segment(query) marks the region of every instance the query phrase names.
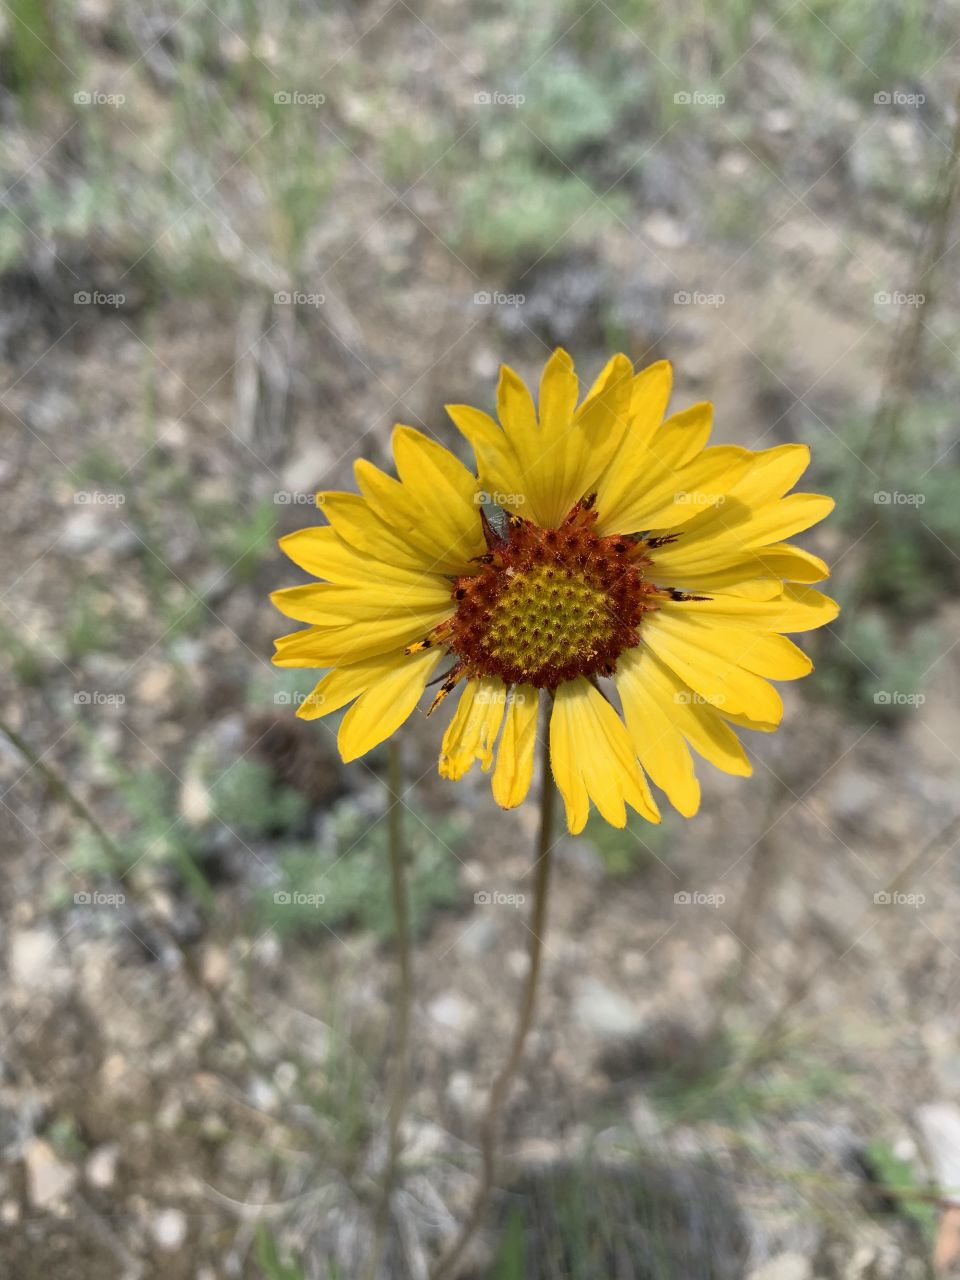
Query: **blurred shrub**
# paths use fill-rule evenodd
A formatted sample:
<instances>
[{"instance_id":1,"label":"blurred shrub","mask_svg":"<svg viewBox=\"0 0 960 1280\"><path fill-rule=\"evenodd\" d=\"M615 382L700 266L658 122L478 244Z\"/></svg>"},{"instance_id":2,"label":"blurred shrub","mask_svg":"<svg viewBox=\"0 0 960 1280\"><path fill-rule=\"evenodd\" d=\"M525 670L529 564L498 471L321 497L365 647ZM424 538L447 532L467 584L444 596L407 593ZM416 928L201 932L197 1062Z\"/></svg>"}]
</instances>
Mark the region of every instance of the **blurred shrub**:
<instances>
[{"instance_id":1,"label":"blurred shrub","mask_svg":"<svg viewBox=\"0 0 960 1280\"><path fill-rule=\"evenodd\" d=\"M210 803L213 817L239 834L252 837L284 834L301 827L307 815L308 803L303 794L288 787L278 786L272 771L268 766L248 758L241 758L213 783L210 789Z\"/></svg>"},{"instance_id":2,"label":"blurred shrub","mask_svg":"<svg viewBox=\"0 0 960 1280\"><path fill-rule=\"evenodd\" d=\"M624 878L650 869L654 864L663 862L673 844L671 823L667 820L658 825L650 823L630 812L625 829L618 829L611 826L596 813L592 811L583 835L592 843L608 874L614 878Z\"/></svg>"},{"instance_id":3,"label":"blurred shrub","mask_svg":"<svg viewBox=\"0 0 960 1280\"><path fill-rule=\"evenodd\" d=\"M822 485L838 497L835 519L847 532L852 543L847 566L842 566L833 590L843 608L831 630L836 638L814 640L819 657L812 687L832 699L841 699L858 714L894 723L915 708L925 673L942 650L941 638L929 623L942 601L954 597L960 577L954 548L960 541L960 505L956 500L958 468L951 458L952 409L931 401L909 415L884 439L873 438L873 423L856 423L822 441L816 455Z\"/></svg>"},{"instance_id":4,"label":"blurred shrub","mask_svg":"<svg viewBox=\"0 0 960 1280\"><path fill-rule=\"evenodd\" d=\"M330 814L327 836L318 844L289 846L278 854L279 880L258 894L256 915L285 934L352 927L369 930L384 941L394 936L388 865L387 828L384 818L376 819L354 799L339 801ZM412 932L421 933L433 911L463 901L455 852L466 831L461 821L431 814L428 823L405 811L404 831Z\"/></svg>"}]
</instances>

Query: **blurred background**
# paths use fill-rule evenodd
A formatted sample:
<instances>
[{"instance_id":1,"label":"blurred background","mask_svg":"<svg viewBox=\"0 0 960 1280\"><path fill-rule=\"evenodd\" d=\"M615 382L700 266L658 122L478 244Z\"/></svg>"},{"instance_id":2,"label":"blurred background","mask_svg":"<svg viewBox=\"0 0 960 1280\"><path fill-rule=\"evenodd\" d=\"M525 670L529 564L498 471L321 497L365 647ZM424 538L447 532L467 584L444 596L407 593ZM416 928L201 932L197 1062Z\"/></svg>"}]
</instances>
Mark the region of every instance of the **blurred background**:
<instances>
[{"instance_id":1,"label":"blurred background","mask_svg":"<svg viewBox=\"0 0 960 1280\"><path fill-rule=\"evenodd\" d=\"M384 755L338 764L334 723L294 719L314 676L271 668L271 638L290 629L265 596L299 577L275 548L278 535L317 522L314 490L352 486L351 462L361 454L385 465L391 424L409 422L463 453L442 404L490 405L501 359L534 380L553 345L566 345L588 383L613 350L676 363L675 406L713 399L719 439L762 448L797 439L813 445L812 487L836 494L839 511L806 544L830 561L844 613L810 643L817 671L786 694L784 729L749 741L755 776L732 780L705 766L702 814L560 840L537 1026L509 1110L503 1184L463 1274L489 1280L900 1280L948 1273L960 1248L949 1187L960 1188L958 570L956 101L960 72L957 0L738 0L713 6L633 0L492 3L470 15L446 0L313 4L298 0L7 0L0 12L0 826L4 891L0 899L0 1274L66 1280L360 1280L369 1271L397 986L386 862ZM421 1280L471 1199L484 1091L503 1057L524 970L535 806L498 812L482 775L454 787L435 776L446 711L403 732L403 822L416 925L411 1098L403 1133L404 1174L377 1277Z\"/></svg>"}]
</instances>

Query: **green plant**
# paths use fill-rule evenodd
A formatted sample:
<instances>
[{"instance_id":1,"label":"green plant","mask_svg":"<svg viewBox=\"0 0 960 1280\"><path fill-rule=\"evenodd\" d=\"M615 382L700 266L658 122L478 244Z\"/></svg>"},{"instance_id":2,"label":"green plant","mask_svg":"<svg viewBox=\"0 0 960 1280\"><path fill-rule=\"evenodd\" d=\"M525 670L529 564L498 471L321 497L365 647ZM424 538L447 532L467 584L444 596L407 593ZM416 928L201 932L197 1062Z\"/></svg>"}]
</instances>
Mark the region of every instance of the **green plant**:
<instances>
[{"instance_id":1,"label":"green plant","mask_svg":"<svg viewBox=\"0 0 960 1280\"><path fill-rule=\"evenodd\" d=\"M936 1238L939 1215L937 1204L931 1199L926 1181L921 1179L911 1162L899 1157L884 1140L875 1140L869 1144L866 1150L866 1160L886 1199L895 1201L900 1212L918 1227L925 1239L932 1243Z\"/></svg>"},{"instance_id":2,"label":"green plant","mask_svg":"<svg viewBox=\"0 0 960 1280\"><path fill-rule=\"evenodd\" d=\"M276 1240L266 1227L261 1225L257 1228L255 1254L258 1265L262 1268L266 1280L305 1280L305 1274L298 1264L282 1261Z\"/></svg>"},{"instance_id":3,"label":"green plant","mask_svg":"<svg viewBox=\"0 0 960 1280\"><path fill-rule=\"evenodd\" d=\"M278 854L279 882L259 894L256 907L258 917L285 932L323 932L352 927L368 930L384 941L393 937L394 927L387 879L385 873L387 832L382 818L373 817L350 798L333 807L327 837L319 844L289 846ZM405 824L412 930L416 934L424 928L432 912L460 901L458 866L454 853L465 832L459 820L431 815L428 823L407 813Z\"/></svg>"},{"instance_id":4,"label":"green plant","mask_svg":"<svg viewBox=\"0 0 960 1280\"><path fill-rule=\"evenodd\" d=\"M212 783L209 793L212 818L244 836L254 837L287 833L301 826L307 814L308 803L303 794L288 787L278 786L269 767L247 757L236 761Z\"/></svg>"},{"instance_id":5,"label":"green plant","mask_svg":"<svg viewBox=\"0 0 960 1280\"><path fill-rule=\"evenodd\" d=\"M647 872L657 863L662 864L672 845L672 824L668 821L655 826L629 811L625 829L613 828L595 813L590 816L584 834L593 844L608 874L616 879Z\"/></svg>"}]
</instances>

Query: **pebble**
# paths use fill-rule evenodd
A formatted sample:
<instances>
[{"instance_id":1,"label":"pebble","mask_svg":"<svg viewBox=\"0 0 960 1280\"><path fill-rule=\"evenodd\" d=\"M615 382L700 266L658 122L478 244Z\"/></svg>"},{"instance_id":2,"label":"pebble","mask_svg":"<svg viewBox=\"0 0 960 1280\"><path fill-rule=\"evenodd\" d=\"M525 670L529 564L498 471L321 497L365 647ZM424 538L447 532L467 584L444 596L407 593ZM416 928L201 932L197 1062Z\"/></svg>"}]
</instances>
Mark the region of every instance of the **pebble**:
<instances>
[{"instance_id":1,"label":"pebble","mask_svg":"<svg viewBox=\"0 0 960 1280\"><path fill-rule=\"evenodd\" d=\"M75 1186L77 1174L74 1168L60 1160L49 1143L39 1138L34 1138L25 1147L23 1155L26 1171L28 1199L33 1208L48 1209L60 1203L69 1196Z\"/></svg>"},{"instance_id":2,"label":"pebble","mask_svg":"<svg viewBox=\"0 0 960 1280\"><path fill-rule=\"evenodd\" d=\"M102 1189L110 1188L115 1182L119 1148L112 1144L97 1148L87 1158L84 1169L86 1180L91 1186Z\"/></svg>"},{"instance_id":3,"label":"pebble","mask_svg":"<svg viewBox=\"0 0 960 1280\"><path fill-rule=\"evenodd\" d=\"M157 1213L151 1225L151 1233L155 1242L160 1249L166 1252L176 1252L183 1246L187 1233L187 1222L186 1215L178 1209L166 1209Z\"/></svg>"}]
</instances>

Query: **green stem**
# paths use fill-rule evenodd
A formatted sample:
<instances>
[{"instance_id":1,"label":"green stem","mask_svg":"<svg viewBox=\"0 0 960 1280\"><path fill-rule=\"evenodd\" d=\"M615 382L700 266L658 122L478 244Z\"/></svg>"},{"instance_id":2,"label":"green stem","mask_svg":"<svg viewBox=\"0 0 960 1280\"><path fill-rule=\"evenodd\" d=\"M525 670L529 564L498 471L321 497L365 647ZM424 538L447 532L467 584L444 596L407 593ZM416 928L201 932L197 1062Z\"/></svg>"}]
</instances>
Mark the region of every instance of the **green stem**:
<instances>
[{"instance_id":1,"label":"green stem","mask_svg":"<svg viewBox=\"0 0 960 1280\"><path fill-rule=\"evenodd\" d=\"M528 968L509 1055L492 1085L481 1131L482 1175L468 1217L455 1241L439 1261L430 1280L450 1280L456 1273L455 1269L481 1223L486 1211L495 1180L497 1143L501 1113L522 1058L526 1040L532 1025L541 968L552 857L554 816L556 792L550 769L548 738L545 734L541 741L541 782L539 830L536 853L534 898L529 929Z\"/></svg>"},{"instance_id":2,"label":"green stem","mask_svg":"<svg viewBox=\"0 0 960 1280\"><path fill-rule=\"evenodd\" d=\"M412 999L412 974L409 901L402 835L400 791L402 776L399 748L395 736L388 743L388 780L389 806L387 816L392 908L395 926L399 983L397 1002L393 1076L388 1117L388 1143L383 1184L376 1217L373 1252L367 1276L374 1280L380 1268L390 1216L391 1199L399 1171L401 1144L400 1131L408 1093L410 1022Z\"/></svg>"}]
</instances>

